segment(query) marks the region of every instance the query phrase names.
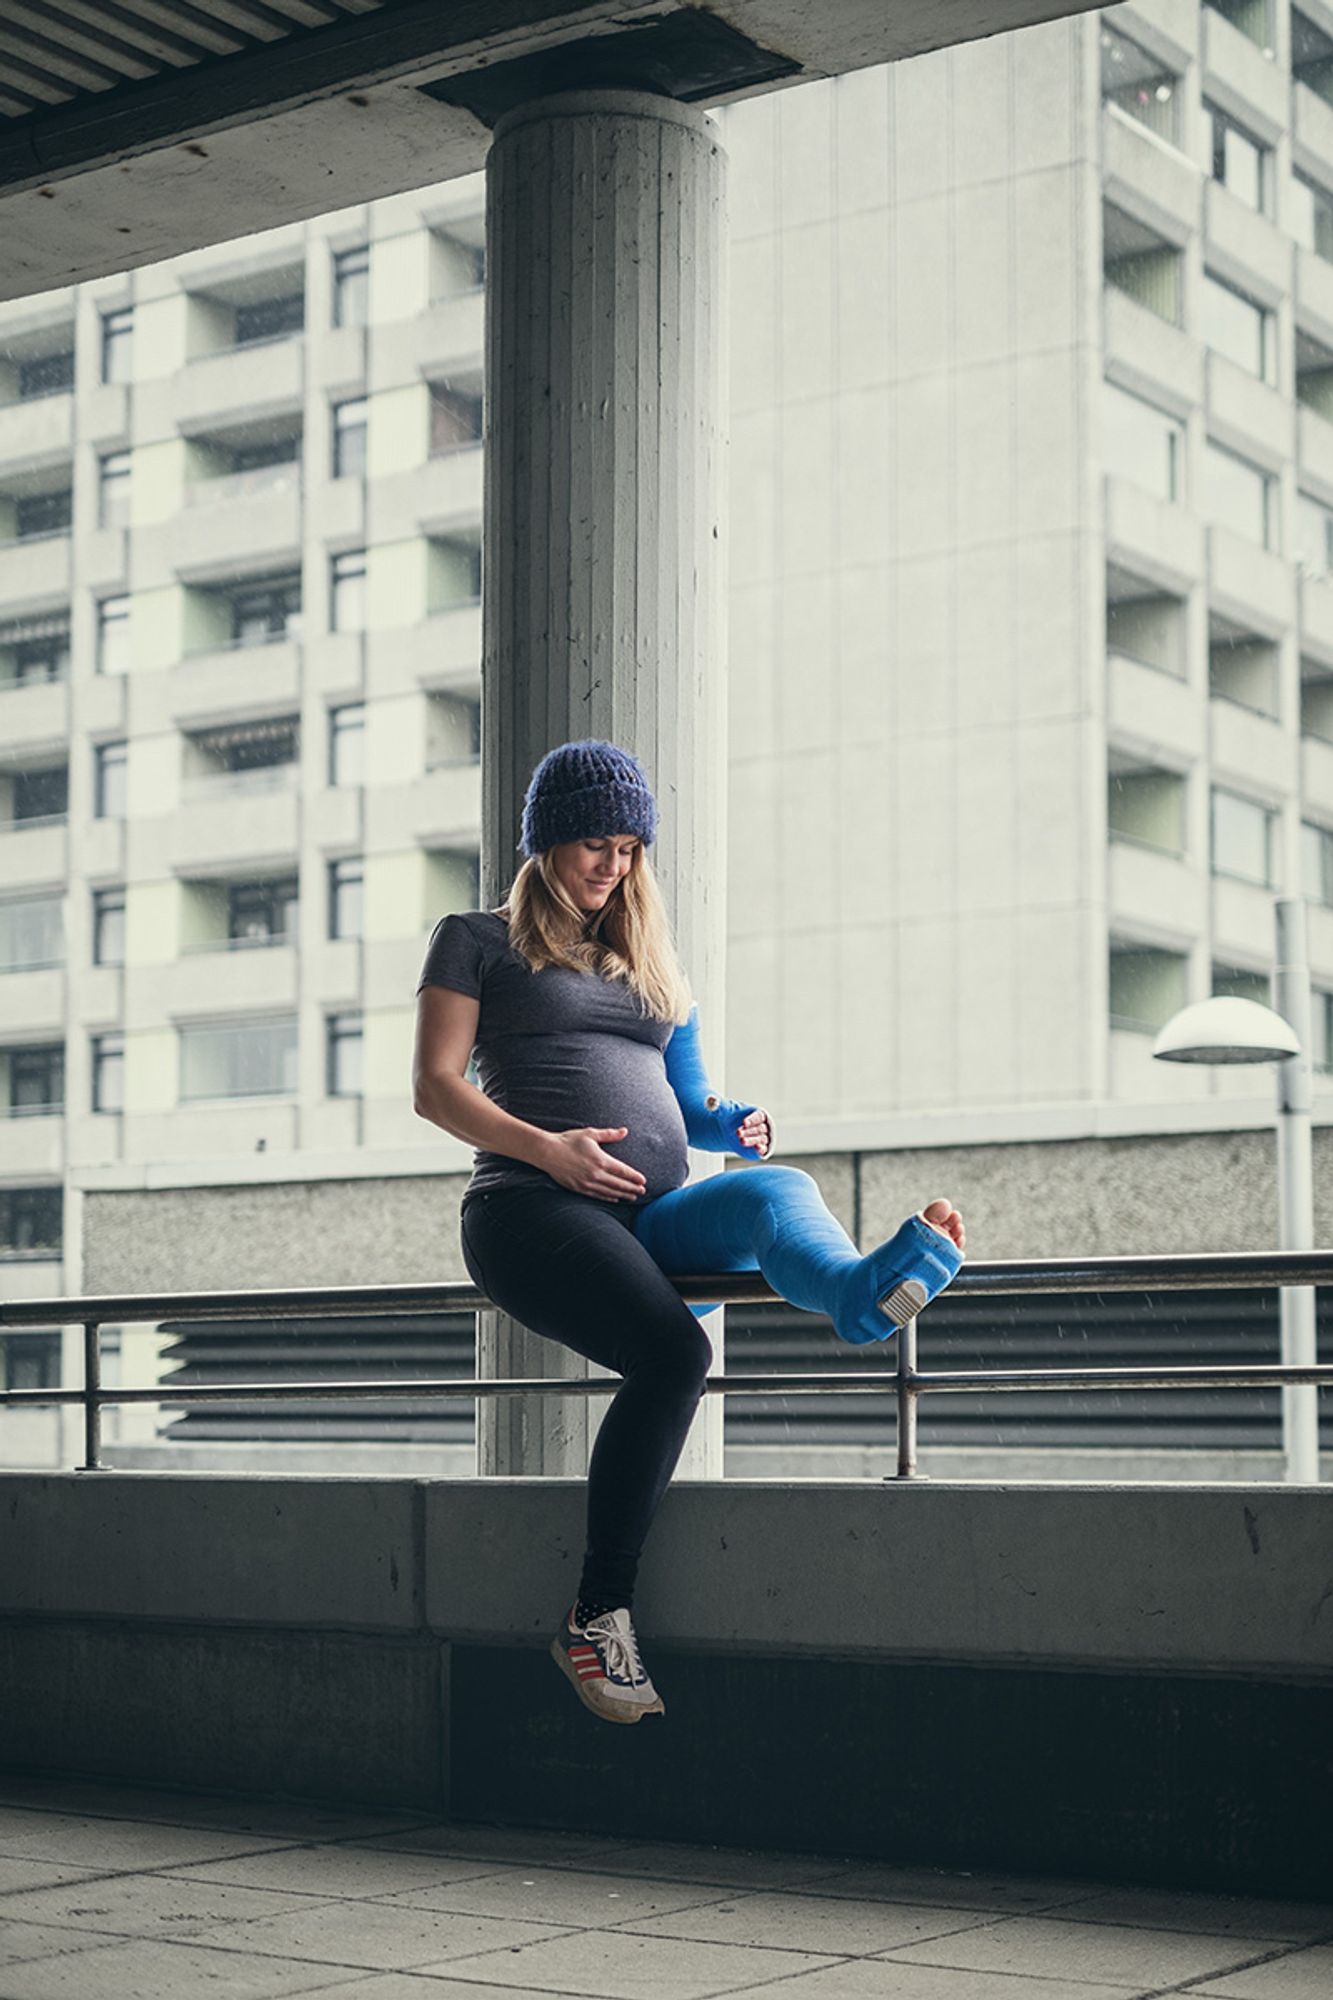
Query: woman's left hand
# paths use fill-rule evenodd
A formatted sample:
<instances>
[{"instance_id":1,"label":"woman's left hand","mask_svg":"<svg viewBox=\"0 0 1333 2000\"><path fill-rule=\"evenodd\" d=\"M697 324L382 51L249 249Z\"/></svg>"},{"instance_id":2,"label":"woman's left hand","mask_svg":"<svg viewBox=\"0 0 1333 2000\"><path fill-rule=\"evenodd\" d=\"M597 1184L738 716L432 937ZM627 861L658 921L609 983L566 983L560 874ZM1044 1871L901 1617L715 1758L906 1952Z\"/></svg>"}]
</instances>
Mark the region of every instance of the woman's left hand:
<instances>
[{"instance_id":1,"label":"woman's left hand","mask_svg":"<svg viewBox=\"0 0 1333 2000\"><path fill-rule=\"evenodd\" d=\"M748 1113L737 1129L737 1136L742 1145L756 1150L760 1158L765 1158L772 1149L773 1141L771 1122L766 1111L756 1108Z\"/></svg>"}]
</instances>

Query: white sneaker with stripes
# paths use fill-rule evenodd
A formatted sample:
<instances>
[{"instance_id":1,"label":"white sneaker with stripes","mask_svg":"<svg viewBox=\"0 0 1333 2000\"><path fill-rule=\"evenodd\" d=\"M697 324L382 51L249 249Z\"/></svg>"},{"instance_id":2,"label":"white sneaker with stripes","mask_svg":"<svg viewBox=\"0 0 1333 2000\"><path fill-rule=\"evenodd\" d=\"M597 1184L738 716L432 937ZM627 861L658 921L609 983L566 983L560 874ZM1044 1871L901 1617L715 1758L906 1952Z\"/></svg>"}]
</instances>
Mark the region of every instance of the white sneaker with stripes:
<instances>
[{"instance_id":1,"label":"white sneaker with stripes","mask_svg":"<svg viewBox=\"0 0 1333 2000\"><path fill-rule=\"evenodd\" d=\"M665 1708L642 1664L628 1608L622 1607L602 1614L581 1627L575 1623L576 1606L571 1608L551 1644L551 1653L587 1707L605 1720L631 1724L647 1714L665 1714Z\"/></svg>"}]
</instances>

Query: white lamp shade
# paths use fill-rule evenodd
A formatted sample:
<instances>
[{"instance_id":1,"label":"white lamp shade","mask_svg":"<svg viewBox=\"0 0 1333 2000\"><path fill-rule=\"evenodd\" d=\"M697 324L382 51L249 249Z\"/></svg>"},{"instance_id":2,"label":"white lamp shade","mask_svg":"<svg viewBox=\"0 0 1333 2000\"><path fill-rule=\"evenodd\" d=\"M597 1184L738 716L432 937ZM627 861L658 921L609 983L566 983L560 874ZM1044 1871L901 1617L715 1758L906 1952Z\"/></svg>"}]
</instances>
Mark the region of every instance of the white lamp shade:
<instances>
[{"instance_id":1,"label":"white lamp shade","mask_svg":"<svg viewBox=\"0 0 1333 2000\"><path fill-rule=\"evenodd\" d=\"M1155 1038L1153 1056L1168 1061L1214 1064L1236 1064L1286 1060L1300 1053L1300 1043L1287 1021L1273 1010L1254 1001L1230 997L1215 997L1185 1008L1170 1019Z\"/></svg>"}]
</instances>

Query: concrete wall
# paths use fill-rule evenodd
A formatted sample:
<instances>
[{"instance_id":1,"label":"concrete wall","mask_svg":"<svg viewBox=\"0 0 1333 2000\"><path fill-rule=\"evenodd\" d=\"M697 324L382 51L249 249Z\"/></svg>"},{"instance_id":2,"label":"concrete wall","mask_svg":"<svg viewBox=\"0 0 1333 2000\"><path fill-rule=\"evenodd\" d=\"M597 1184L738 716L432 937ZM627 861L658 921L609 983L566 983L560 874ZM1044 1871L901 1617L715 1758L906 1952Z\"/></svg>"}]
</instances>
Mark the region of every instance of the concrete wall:
<instances>
[{"instance_id":1,"label":"concrete wall","mask_svg":"<svg viewBox=\"0 0 1333 2000\"><path fill-rule=\"evenodd\" d=\"M645 1565L636 1618L669 1713L630 1732L609 1730L582 1711L542 1650L576 1579L584 1505L580 1482L239 1479L0 1474L6 1534L0 1566L0 1761L11 1767L443 1809L464 1817L910 1859L1311 1895L1326 1889L1327 1703L1333 1676L1333 1491L1117 1488L705 1482L669 1491Z\"/></svg>"}]
</instances>

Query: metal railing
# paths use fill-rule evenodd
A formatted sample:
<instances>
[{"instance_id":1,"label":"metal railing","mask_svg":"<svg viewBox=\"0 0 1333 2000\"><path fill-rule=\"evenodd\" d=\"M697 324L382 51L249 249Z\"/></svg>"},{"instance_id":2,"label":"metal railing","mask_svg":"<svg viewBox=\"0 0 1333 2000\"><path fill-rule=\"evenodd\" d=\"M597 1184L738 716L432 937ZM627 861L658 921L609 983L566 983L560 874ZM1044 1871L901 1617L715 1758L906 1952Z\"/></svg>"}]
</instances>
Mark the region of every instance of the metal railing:
<instances>
[{"instance_id":1,"label":"metal railing","mask_svg":"<svg viewBox=\"0 0 1333 2000\"><path fill-rule=\"evenodd\" d=\"M617 1386L606 1378L494 1378L228 1383L177 1387L107 1388L101 1378L100 1332L103 1325L208 1320L238 1312L275 1319L438 1313L492 1308L493 1302L472 1283L440 1283L115 1295L0 1302L0 1337L45 1326L83 1326L84 1379L81 1388L9 1390L0 1393L0 1406L82 1405L84 1416L84 1470L101 1470L101 1412L104 1406L152 1403L174 1408L212 1402L423 1398L488 1398L513 1395L610 1396ZM1333 1365L1238 1364L933 1371L917 1367L917 1320L900 1328L893 1367L710 1376L705 1393L724 1395L890 1393L896 1402L898 1479L917 1479L917 1404L925 1393L1333 1386ZM993 1296L1305 1287L1333 1281L1333 1250L1173 1254L967 1263L952 1283L951 1292ZM672 1278L686 1303L756 1304L782 1299L756 1271Z\"/></svg>"}]
</instances>

